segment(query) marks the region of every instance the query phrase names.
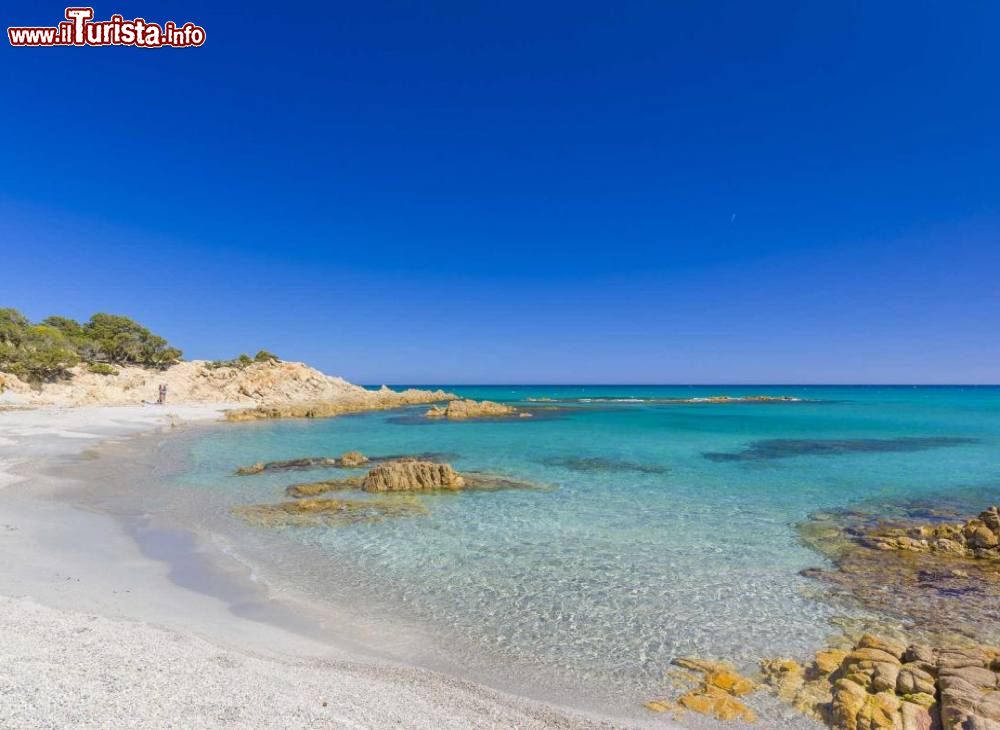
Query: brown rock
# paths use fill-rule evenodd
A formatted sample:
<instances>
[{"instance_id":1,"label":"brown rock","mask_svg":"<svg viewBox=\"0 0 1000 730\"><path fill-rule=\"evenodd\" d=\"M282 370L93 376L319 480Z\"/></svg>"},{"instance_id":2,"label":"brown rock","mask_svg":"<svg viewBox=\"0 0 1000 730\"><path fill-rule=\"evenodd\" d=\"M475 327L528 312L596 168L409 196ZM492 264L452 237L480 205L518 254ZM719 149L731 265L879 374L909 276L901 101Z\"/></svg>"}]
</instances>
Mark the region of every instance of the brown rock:
<instances>
[{"instance_id":1,"label":"brown rock","mask_svg":"<svg viewBox=\"0 0 1000 730\"><path fill-rule=\"evenodd\" d=\"M864 662L885 662L899 664L899 657L880 649L868 647L860 647L849 653L845 660L845 664L849 666L857 664L864 666Z\"/></svg>"},{"instance_id":2,"label":"brown rock","mask_svg":"<svg viewBox=\"0 0 1000 730\"><path fill-rule=\"evenodd\" d=\"M338 466L337 459L329 457L305 457L289 460L266 462L258 462L248 467L243 467L237 470L237 475L250 475L257 474L267 471L291 471L306 470L316 468L330 468Z\"/></svg>"},{"instance_id":3,"label":"brown rock","mask_svg":"<svg viewBox=\"0 0 1000 730\"><path fill-rule=\"evenodd\" d=\"M445 418L453 420L464 420L476 418L487 418L511 416L518 413L516 408L506 405L490 401L477 401L469 399L451 401L445 406L434 406L427 411L425 415L430 418Z\"/></svg>"},{"instance_id":4,"label":"brown rock","mask_svg":"<svg viewBox=\"0 0 1000 730\"><path fill-rule=\"evenodd\" d=\"M815 657L815 666L818 672L824 674L830 674L839 669L848 652L842 650L832 649L817 651Z\"/></svg>"},{"instance_id":5,"label":"brown rock","mask_svg":"<svg viewBox=\"0 0 1000 730\"><path fill-rule=\"evenodd\" d=\"M933 676L932 676L915 663L903 665L899 672L897 680L896 688L897 694L906 695L921 693L932 695L935 693L935 684Z\"/></svg>"},{"instance_id":6,"label":"brown rock","mask_svg":"<svg viewBox=\"0 0 1000 730\"><path fill-rule=\"evenodd\" d=\"M726 662L704 659L693 657L680 657L673 659L671 663L677 666L697 672L708 674L714 672L734 671L733 665Z\"/></svg>"},{"instance_id":7,"label":"brown rock","mask_svg":"<svg viewBox=\"0 0 1000 730\"><path fill-rule=\"evenodd\" d=\"M903 701L900 707L901 723L901 730L932 730L934 723L933 717L930 711L926 707L907 701Z\"/></svg>"},{"instance_id":8,"label":"brown rock","mask_svg":"<svg viewBox=\"0 0 1000 730\"><path fill-rule=\"evenodd\" d=\"M439 490L458 490L465 487L465 479L449 465L408 459L402 459L381 464L370 470L362 483L363 490L370 492L422 491Z\"/></svg>"},{"instance_id":9,"label":"brown rock","mask_svg":"<svg viewBox=\"0 0 1000 730\"><path fill-rule=\"evenodd\" d=\"M757 719L754 711L727 692L717 687L711 686L706 686L701 689L686 693L679 700L680 704L691 711L725 721L740 719L749 722L753 722Z\"/></svg>"},{"instance_id":10,"label":"brown rock","mask_svg":"<svg viewBox=\"0 0 1000 730\"><path fill-rule=\"evenodd\" d=\"M706 684L723 690L735 696L744 696L754 691L755 685L751 680L735 672L724 670L719 671L714 671L706 675L705 680Z\"/></svg>"},{"instance_id":11,"label":"brown rock","mask_svg":"<svg viewBox=\"0 0 1000 730\"><path fill-rule=\"evenodd\" d=\"M903 657L904 661L908 663L918 662L925 664L936 665L937 658L933 649L925 644L911 644L907 649Z\"/></svg>"},{"instance_id":12,"label":"brown rock","mask_svg":"<svg viewBox=\"0 0 1000 730\"><path fill-rule=\"evenodd\" d=\"M643 706L648 710L659 713L671 712L675 714L683 709L679 706L665 699L646 701Z\"/></svg>"},{"instance_id":13,"label":"brown rock","mask_svg":"<svg viewBox=\"0 0 1000 730\"><path fill-rule=\"evenodd\" d=\"M864 634L857 643L858 648L868 648L880 650L892 655L897 660L902 658L906 650L906 646L902 643L886 637L880 637L870 634Z\"/></svg>"},{"instance_id":14,"label":"brown rock","mask_svg":"<svg viewBox=\"0 0 1000 730\"><path fill-rule=\"evenodd\" d=\"M883 691L895 692L900 668L899 664L889 663L877 663L872 677L871 684L872 689L877 692L885 692Z\"/></svg>"},{"instance_id":15,"label":"brown rock","mask_svg":"<svg viewBox=\"0 0 1000 730\"><path fill-rule=\"evenodd\" d=\"M787 703L793 703L796 697L805 684L805 668L792 659L771 659L762 661L760 666L766 683L775 691L780 700Z\"/></svg>"},{"instance_id":16,"label":"brown rock","mask_svg":"<svg viewBox=\"0 0 1000 730\"><path fill-rule=\"evenodd\" d=\"M982 522L991 530L996 533L1000 533L1000 507L994 506L981 513L978 518Z\"/></svg>"},{"instance_id":17,"label":"brown rock","mask_svg":"<svg viewBox=\"0 0 1000 730\"><path fill-rule=\"evenodd\" d=\"M960 681L968 684L976 688L990 690L997 689L997 675L992 671L984 667L974 666L968 666L942 670L938 681L943 690L955 685Z\"/></svg>"},{"instance_id":18,"label":"brown rock","mask_svg":"<svg viewBox=\"0 0 1000 730\"><path fill-rule=\"evenodd\" d=\"M971 535L967 534L968 543L974 548L992 548L1000 544L1000 537L994 532L984 525L980 525L973 531Z\"/></svg>"},{"instance_id":19,"label":"brown rock","mask_svg":"<svg viewBox=\"0 0 1000 730\"><path fill-rule=\"evenodd\" d=\"M940 671L972 666L981 667L986 666L990 658L983 650L978 649L949 649L940 651L937 660L937 665Z\"/></svg>"},{"instance_id":20,"label":"brown rock","mask_svg":"<svg viewBox=\"0 0 1000 730\"><path fill-rule=\"evenodd\" d=\"M843 728L847 730L857 730L859 716L867 700L868 694L865 688L846 678L835 681L833 688L833 698L831 711L834 727Z\"/></svg>"},{"instance_id":21,"label":"brown rock","mask_svg":"<svg viewBox=\"0 0 1000 730\"><path fill-rule=\"evenodd\" d=\"M339 465L348 468L353 468L361 466L369 461L368 457L357 451L348 451L341 455L339 461Z\"/></svg>"}]
</instances>

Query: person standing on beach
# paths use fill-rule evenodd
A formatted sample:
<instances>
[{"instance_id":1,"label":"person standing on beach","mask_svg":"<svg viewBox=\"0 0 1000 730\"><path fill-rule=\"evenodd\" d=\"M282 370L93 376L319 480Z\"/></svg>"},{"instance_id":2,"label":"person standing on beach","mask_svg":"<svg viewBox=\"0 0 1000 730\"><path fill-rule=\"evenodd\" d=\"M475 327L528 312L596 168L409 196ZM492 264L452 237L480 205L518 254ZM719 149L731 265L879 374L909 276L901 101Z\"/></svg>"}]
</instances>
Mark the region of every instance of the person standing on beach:
<instances>
[{"instance_id":1,"label":"person standing on beach","mask_svg":"<svg viewBox=\"0 0 1000 730\"><path fill-rule=\"evenodd\" d=\"M159 387L159 393L157 403L160 405L164 405L166 400L167 392L167 385L162 383Z\"/></svg>"}]
</instances>

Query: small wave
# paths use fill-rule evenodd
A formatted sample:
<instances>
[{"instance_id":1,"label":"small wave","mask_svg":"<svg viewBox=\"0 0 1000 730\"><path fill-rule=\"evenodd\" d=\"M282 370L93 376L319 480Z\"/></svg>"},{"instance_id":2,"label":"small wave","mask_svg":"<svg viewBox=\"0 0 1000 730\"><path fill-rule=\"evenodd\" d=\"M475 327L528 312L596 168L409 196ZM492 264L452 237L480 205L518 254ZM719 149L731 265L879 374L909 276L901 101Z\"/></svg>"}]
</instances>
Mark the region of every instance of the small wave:
<instances>
[{"instance_id":1,"label":"small wave","mask_svg":"<svg viewBox=\"0 0 1000 730\"><path fill-rule=\"evenodd\" d=\"M669 405L688 404L726 404L749 403L789 403L818 402L792 396L777 396L753 395L751 396L711 396L684 398L630 397L588 397L556 399L552 398L526 398L527 402L561 403L566 404L575 403L580 404L603 403L665 404Z\"/></svg>"}]
</instances>

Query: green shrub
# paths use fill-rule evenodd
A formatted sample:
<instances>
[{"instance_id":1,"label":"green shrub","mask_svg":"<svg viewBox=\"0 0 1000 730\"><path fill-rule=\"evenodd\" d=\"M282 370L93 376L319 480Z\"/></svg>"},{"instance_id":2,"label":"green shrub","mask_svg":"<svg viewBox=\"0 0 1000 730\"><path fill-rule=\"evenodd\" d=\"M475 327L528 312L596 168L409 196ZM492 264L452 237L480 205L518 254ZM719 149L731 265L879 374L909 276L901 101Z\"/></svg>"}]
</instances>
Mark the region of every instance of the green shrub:
<instances>
[{"instance_id":1,"label":"green shrub","mask_svg":"<svg viewBox=\"0 0 1000 730\"><path fill-rule=\"evenodd\" d=\"M255 362L278 362L279 358L271 352L264 350L259 350L253 358Z\"/></svg>"},{"instance_id":2,"label":"green shrub","mask_svg":"<svg viewBox=\"0 0 1000 730\"><path fill-rule=\"evenodd\" d=\"M16 332L4 331L0 338L0 370L12 373L29 382L42 382L54 380L65 376L68 370L79 363L80 357L70 340L58 329L44 325L28 325ZM8 324L13 320L8 318L2 324Z\"/></svg>"},{"instance_id":3,"label":"green shrub","mask_svg":"<svg viewBox=\"0 0 1000 730\"><path fill-rule=\"evenodd\" d=\"M87 367L88 372L101 375L110 376L116 376L119 372L116 368L106 363L90 363Z\"/></svg>"},{"instance_id":4,"label":"green shrub","mask_svg":"<svg viewBox=\"0 0 1000 730\"><path fill-rule=\"evenodd\" d=\"M226 367L230 367L240 369L244 369L252 364L256 361L248 355L244 353L231 360L221 360L211 361L205 366L211 369L216 369Z\"/></svg>"}]
</instances>

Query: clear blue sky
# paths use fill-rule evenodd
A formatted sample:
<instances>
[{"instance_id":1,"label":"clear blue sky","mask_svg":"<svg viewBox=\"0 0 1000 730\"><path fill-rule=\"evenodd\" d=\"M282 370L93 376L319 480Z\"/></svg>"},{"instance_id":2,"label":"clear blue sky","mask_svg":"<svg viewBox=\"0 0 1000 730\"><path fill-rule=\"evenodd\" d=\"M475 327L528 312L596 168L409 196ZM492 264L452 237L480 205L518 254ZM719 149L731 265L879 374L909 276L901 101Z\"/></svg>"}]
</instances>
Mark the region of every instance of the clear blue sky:
<instances>
[{"instance_id":1,"label":"clear blue sky","mask_svg":"<svg viewBox=\"0 0 1000 730\"><path fill-rule=\"evenodd\" d=\"M188 50L0 48L0 301L36 318L55 313L83 318L98 310L130 313L196 357L228 357L263 347L361 382L1000 382L1000 2L838 2L346 2L293 4L131 0L94 6L99 20L118 12L155 21L195 21L208 31L205 47ZM9 2L0 13L4 25L54 25L65 5Z\"/></svg>"}]
</instances>

